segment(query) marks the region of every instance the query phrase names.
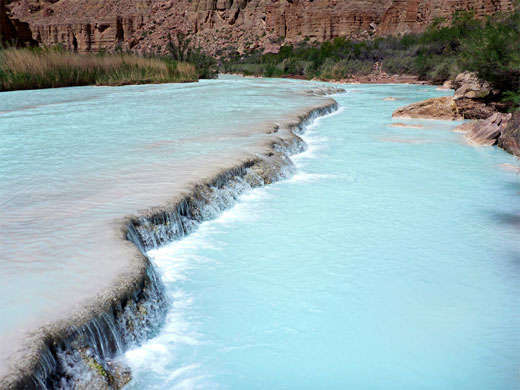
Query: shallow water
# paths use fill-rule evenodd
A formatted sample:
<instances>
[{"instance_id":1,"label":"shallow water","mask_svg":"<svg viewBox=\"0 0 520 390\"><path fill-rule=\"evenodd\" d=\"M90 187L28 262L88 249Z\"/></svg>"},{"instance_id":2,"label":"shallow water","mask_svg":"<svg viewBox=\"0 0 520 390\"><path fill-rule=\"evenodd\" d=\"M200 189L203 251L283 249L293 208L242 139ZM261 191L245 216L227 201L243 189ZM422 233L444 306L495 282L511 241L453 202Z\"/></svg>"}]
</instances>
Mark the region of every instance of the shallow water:
<instances>
[{"instance_id":1,"label":"shallow water","mask_svg":"<svg viewBox=\"0 0 520 390\"><path fill-rule=\"evenodd\" d=\"M264 133L267 123L277 123L296 110L321 102L323 98L309 96L301 92L310 87L310 83L276 80L266 81L228 77L223 79L197 83L116 87L88 87L0 93L0 292L0 359L9 354L8 344L28 330L64 315L79 302L84 302L111 284L114 276L125 269L129 253L117 240L117 219L152 206L160 206L173 196L189 188L189 184L220 166L231 164L237 152L256 153L255 145L269 137Z\"/></svg>"},{"instance_id":2,"label":"shallow water","mask_svg":"<svg viewBox=\"0 0 520 390\"><path fill-rule=\"evenodd\" d=\"M135 373L129 389L388 389L518 389L520 385L520 310L520 266L518 233L519 179L507 164L517 164L513 157L494 147L473 148L466 145L461 134L451 132L454 122L391 119L391 110L408 103L440 94L431 88L422 86L368 85L348 87L348 94L335 96L342 107L341 111L321 120L306 133L309 151L294 157L298 170L292 179L250 192L217 220L204 223L194 234L180 241L149 253L158 266L173 305L160 336L125 354ZM391 127L392 122L422 124L423 128ZM397 101L381 100L392 95Z\"/></svg>"}]
</instances>

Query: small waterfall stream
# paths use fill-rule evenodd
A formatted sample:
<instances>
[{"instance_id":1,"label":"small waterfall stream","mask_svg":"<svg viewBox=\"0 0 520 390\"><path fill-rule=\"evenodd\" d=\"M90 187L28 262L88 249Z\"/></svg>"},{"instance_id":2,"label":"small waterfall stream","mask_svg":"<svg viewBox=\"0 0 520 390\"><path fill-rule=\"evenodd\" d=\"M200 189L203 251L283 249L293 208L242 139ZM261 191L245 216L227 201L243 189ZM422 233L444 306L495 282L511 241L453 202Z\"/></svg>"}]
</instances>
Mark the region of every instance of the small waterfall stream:
<instances>
[{"instance_id":1,"label":"small waterfall stream","mask_svg":"<svg viewBox=\"0 0 520 390\"><path fill-rule=\"evenodd\" d=\"M157 210L151 210L140 215L126 218L124 228L126 238L139 248L144 266L144 270L135 289L121 293L121 299L105 302L106 308L83 324L77 325L65 324L59 333L46 335L40 346L36 361L7 380L6 389L66 390L71 389L121 389L131 378L131 371L118 357L131 347L139 344L155 335L161 327L169 304L165 297L162 284L153 265L144 255L147 251L183 237L194 231L201 222L215 218L224 210L232 206L239 196L252 188L269 184L290 176L294 168L289 156L304 151L307 146L299 136L315 118L329 114L339 109L337 103L330 98L327 103L299 115L296 122L288 123L282 130L277 126L273 131L281 136L270 144L272 152L267 155L252 158L230 169L224 170L214 177L196 185L191 193L182 197L168 206Z\"/></svg>"}]
</instances>

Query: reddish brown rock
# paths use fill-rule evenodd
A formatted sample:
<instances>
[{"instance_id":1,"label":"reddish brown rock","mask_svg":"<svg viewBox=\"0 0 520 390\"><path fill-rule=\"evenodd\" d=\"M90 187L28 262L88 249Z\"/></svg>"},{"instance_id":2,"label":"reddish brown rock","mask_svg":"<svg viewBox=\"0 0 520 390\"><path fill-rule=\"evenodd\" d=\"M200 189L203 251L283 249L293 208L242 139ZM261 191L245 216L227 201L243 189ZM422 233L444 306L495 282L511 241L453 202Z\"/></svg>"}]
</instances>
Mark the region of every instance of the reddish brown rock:
<instances>
[{"instance_id":1,"label":"reddish brown rock","mask_svg":"<svg viewBox=\"0 0 520 390\"><path fill-rule=\"evenodd\" d=\"M392 127L407 128L412 128L417 129L424 128L424 126L415 124L407 124L398 122L390 124Z\"/></svg>"},{"instance_id":2,"label":"reddish brown rock","mask_svg":"<svg viewBox=\"0 0 520 390\"><path fill-rule=\"evenodd\" d=\"M454 89L455 87L454 98L455 100L462 99L480 99L484 98L488 96L492 93L492 89L489 83L484 81L480 80L475 73L469 72L465 72L457 75L453 83Z\"/></svg>"},{"instance_id":3,"label":"reddish brown rock","mask_svg":"<svg viewBox=\"0 0 520 390\"><path fill-rule=\"evenodd\" d=\"M512 115L511 119L507 125L503 130L498 140L498 145L505 150L513 155L520 156L520 111L515 111Z\"/></svg>"},{"instance_id":4,"label":"reddish brown rock","mask_svg":"<svg viewBox=\"0 0 520 390\"><path fill-rule=\"evenodd\" d=\"M189 33L194 41L213 53L221 53L238 48L240 52L254 47L275 52L282 43L296 43L307 39L321 41L340 36L359 38L422 31L437 17L445 17L449 20L455 11L473 9L479 17L512 9L512 0L440 0L434 3L428 0L218 0L105 0L101 2L97 0L9 0L10 17L28 23L33 39L44 45L62 44L69 49L76 48L80 51L94 51L105 48L111 49L119 45L141 51L156 51L165 46L167 33L177 30Z\"/></svg>"},{"instance_id":5,"label":"reddish brown rock","mask_svg":"<svg viewBox=\"0 0 520 390\"><path fill-rule=\"evenodd\" d=\"M492 115L497 111L493 104L488 104L482 100L474 99L465 98L461 99L455 100L458 110L461 116L465 119L486 119Z\"/></svg>"},{"instance_id":6,"label":"reddish brown rock","mask_svg":"<svg viewBox=\"0 0 520 390\"><path fill-rule=\"evenodd\" d=\"M392 115L394 117L411 118L434 119L454 120L463 119L458 110L453 98L448 96L449 97L441 97L428 99L402 107L394 111Z\"/></svg>"},{"instance_id":7,"label":"reddish brown rock","mask_svg":"<svg viewBox=\"0 0 520 390\"><path fill-rule=\"evenodd\" d=\"M12 16L7 6L7 0L0 0L0 44L10 44L27 46L36 44L32 36L32 32L28 24L17 19Z\"/></svg>"},{"instance_id":8,"label":"reddish brown rock","mask_svg":"<svg viewBox=\"0 0 520 390\"><path fill-rule=\"evenodd\" d=\"M500 113L496 113L486 119L468 123L460 126L454 130L459 131L465 131L465 136L469 143L480 146L487 146L496 144L499 138L508 124L511 118L511 114Z\"/></svg>"}]
</instances>

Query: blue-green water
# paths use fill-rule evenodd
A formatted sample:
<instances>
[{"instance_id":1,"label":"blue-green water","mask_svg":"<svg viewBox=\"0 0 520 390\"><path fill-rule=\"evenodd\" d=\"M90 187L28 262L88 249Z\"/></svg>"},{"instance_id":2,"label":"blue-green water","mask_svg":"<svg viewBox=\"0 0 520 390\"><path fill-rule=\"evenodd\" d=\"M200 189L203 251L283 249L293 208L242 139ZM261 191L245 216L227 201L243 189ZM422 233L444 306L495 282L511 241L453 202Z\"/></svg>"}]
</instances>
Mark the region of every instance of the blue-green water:
<instances>
[{"instance_id":1,"label":"blue-green water","mask_svg":"<svg viewBox=\"0 0 520 390\"><path fill-rule=\"evenodd\" d=\"M128 389L344 389L349 388L518 389L520 385L520 261L518 243L520 185L513 157L494 147L474 148L466 145L461 135L451 131L453 122L391 120L391 112L398 106L445 93L426 86L366 85L347 87L347 94L336 96L342 111L319 121L305 136L310 150L294 158L298 170L291 179L246 194L217 220L206 222L192 236L150 253L160 272L173 303L160 335L124 356L135 372ZM322 101L301 92L318 84L297 81L227 78L193 84L96 88L92 87L0 93L0 252L0 371L24 331L67 314L66 309L89 299L109 284L125 268L127 251L120 247L115 233L119 218L151 206L159 206L241 152L256 153L255 145L271 136L264 134L266 122L276 123L297 110ZM392 122L420 123L424 128L391 127Z\"/></svg>"},{"instance_id":2,"label":"blue-green water","mask_svg":"<svg viewBox=\"0 0 520 390\"><path fill-rule=\"evenodd\" d=\"M279 80L263 81L254 79L226 78L198 83L133 86L113 88L99 87L63 88L46 90L7 92L0 94L0 293L0 372L3 367L2 358L8 357L26 331L68 315L70 311L110 286L119 274L126 271L131 253L120 244L118 219L142 209L162 205L219 166L229 165L237 153L253 153L255 144L270 137L264 133L266 122L278 122L294 111L316 104L324 99L303 93L311 84Z\"/></svg>"},{"instance_id":3,"label":"blue-green water","mask_svg":"<svg viewBox=\"0 0 520 390\"><path fill-rule=\"evenodd\" d=\"M520 385L520 271L518 214L520 206L519 179L507 164L515 164L515 158L494 147L476 148L466 146L461 135L451 131L453 122L409 121L424 128L391 127L391 111L398 107L439 93L422 86L369 85L348 87L348 94L336 96L342 111L319 121L305 135L310 150L294 158L298 170L292 179L250 192L217 220L206 222L192 236L150 253L162 276L173 305L160 336L125 354L135 373L129 389L450 389L518 389ZM386 96L395 96L398 101L382 101Z\"/></svg>"}]
</instances>

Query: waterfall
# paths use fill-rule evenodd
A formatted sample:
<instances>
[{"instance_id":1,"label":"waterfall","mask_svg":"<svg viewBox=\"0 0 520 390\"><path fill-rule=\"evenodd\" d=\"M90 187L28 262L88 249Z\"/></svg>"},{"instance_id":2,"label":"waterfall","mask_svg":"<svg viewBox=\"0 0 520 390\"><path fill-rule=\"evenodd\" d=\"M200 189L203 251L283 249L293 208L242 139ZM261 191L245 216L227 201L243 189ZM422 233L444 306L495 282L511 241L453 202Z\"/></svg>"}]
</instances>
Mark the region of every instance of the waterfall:
<instances>
[{"instance_id":1,"label":"waterfall","mask_svg":"<svg viewBox=\"0 0 520 390\"><path fill-rule=\"evenodd\" d=\"M15 364L13 369L6 378L0 378L0 388L8 390L29 389L47 390L88 389L121 389L131 378L131 371L117 358L131 347L139 344L155 335L159 331L169 304L165 296L162 283L153 265L145 255L147 251L183 237L196 229L203 221L215 218L224 210L232 206L239 196L250 189L272 183L287 177L293 172L294 168L289 156L304 151L307 146L299 136L314 119L337 110L337 103L329 98L324 104L302 113L292 122L271 129L276 138L270 144L271 152L250 158L243 162L195 185L189 194L181 196L163 208L146 211L139 215L126 217L122 228L124 238L133 243L140 252L135 257L136 266L131 278L124 279L112 292L97 297L90 310L64 324L58 324L51 329L46 329L33 336L28 345L31 357Z\"/></svg>"}]
</instances>

